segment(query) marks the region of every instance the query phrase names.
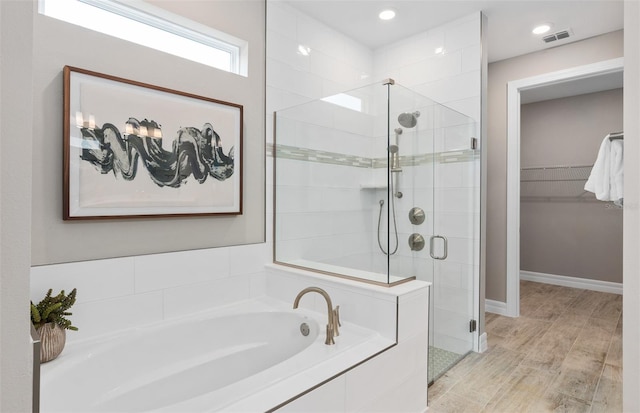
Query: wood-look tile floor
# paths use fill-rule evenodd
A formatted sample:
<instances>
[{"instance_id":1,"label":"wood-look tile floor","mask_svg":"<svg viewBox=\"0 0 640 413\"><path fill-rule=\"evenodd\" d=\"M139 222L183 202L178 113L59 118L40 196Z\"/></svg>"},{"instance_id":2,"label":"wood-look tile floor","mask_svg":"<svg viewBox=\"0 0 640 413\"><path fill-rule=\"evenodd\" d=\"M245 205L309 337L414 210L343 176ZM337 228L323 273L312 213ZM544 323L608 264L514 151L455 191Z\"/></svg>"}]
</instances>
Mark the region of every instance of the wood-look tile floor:
<instances>
[{"instance_id":1,"label":"wood-look tile floor","mask_svg":"<svg viewBox=\"0 0 640 413\"><path fill-rule=\"evenodd\" d=\"M521 281L521 317L512 318L486 313L486 329L488 340L488 349L484 354L472 353L437 380L428 390L430 413L485 412L497 413L546 412L622 412L622 296L613 294Z\"/></svg>"}]
</instances>

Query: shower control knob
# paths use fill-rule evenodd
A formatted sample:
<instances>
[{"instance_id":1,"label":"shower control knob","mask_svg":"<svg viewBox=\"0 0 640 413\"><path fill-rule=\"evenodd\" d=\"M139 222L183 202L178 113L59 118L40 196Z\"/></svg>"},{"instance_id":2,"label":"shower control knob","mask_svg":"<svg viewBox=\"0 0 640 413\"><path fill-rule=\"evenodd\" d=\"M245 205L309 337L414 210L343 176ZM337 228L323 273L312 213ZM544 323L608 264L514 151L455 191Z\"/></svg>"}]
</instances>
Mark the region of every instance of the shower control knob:
<instances>
[{"instance_id":1,"label":"shower control knob","mask_svg":"<svg viewBox=\"0 0 640 413\"><path fill-rule=\"evenodd\" d=\"M425 220L425 214L424 210L418 207L413 207L409 212L409 218L410 222L414 225L418 225L422 224Z\"/></svg>"},{"instance_id":2,"label":"shower control knob","mask_svg":"<svg viewBox=\"0 0 640 413\"><path fill-rule=\"evenodd\" d=\"M409 236L409 240L408 240L410 248L413 251L419 251L423 249L425 245L425 240L423 236L417 233L414 233Z\"/></svg>"}]
</instances>

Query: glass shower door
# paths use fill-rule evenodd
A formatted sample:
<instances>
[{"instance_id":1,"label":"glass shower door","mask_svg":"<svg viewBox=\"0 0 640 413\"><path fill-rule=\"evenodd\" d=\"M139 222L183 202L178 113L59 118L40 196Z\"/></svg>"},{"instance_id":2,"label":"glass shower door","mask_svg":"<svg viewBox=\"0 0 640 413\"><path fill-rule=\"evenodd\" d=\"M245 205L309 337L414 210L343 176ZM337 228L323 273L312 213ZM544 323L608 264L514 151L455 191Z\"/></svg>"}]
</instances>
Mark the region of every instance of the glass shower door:
<instances>
[{"instance_id":1,"label":"glass shower door","mask_svg":"<svg viewBox=\"0 0 640 413\"><path fill-rule=\"evenodd\" d=\"M477 326L476 316L475 281L478 277L479 261L479 167L479 155L476 149L476 124L471 118L437 103L433 109L434 120L433 129L434 145L433 172L433 229L428 241L429 254L433 267L433 285L430 310L429 382L435 380L473 349Z\"/></svg>"},{"instance_id":2,"label":"glass shower door","mask_svg":"<svg viewBox=\"0 0 640 413\"><path fill-rule=\"evenodd\" d=\"M395 255L390 256L390 272L431 282L429 318L429 382L433 381L473 349L475 332L473 332L476 303L474 293L476 275L479 213L478 208L479 181L476 175L479 159L471 144L476 132L476 124L469 118L399 85L395 85L390 96L390 169L390 185L394 187L388 197L395 197L400 247ZM393 153L398 152L399 156L394 162Z\"/></svg>"}]
</instances>

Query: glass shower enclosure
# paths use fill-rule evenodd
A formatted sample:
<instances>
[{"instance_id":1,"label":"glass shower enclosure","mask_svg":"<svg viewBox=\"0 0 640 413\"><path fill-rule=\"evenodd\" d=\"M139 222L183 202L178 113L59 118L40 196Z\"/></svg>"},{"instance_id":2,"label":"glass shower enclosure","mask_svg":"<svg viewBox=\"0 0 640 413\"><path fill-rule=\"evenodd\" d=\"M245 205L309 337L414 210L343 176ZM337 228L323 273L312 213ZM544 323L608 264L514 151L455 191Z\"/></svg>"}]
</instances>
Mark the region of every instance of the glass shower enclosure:
<instances>
[{"instance_id":1,"label":"glass shower enclosure","mask_svg":"<svg viewBox=\"0 0 640 413\"><path fill-rule=\"evenodd\" d=\"M414 279L431 282L429 341L429 382L434 380L474 347L473 319L478 306L474 294L479 270L479 152L476 148L477 125L474 120L388 79L374 84L274 112L274 261L280 264L390 287Z\"/></svg>"}]
</instances>

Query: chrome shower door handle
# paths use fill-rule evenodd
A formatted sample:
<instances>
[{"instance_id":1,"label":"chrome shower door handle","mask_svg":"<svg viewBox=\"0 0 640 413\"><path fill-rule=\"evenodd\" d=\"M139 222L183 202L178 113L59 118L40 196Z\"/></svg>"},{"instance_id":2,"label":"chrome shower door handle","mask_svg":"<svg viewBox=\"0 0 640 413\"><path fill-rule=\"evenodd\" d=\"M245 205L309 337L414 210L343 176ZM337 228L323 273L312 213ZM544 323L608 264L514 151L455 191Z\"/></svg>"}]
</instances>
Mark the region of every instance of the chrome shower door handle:
<instances>
[{"instance_id":1,"label":"chrome shower door handle","mask_svg":"<svg viewBox=\"0 0 640 413\"><path fill-rule=\"evenodd\" d=\"M446 237L444 236L438 235L434 235L430 237L430 256L434 259L440 260L444 260L447 258L448 254L448 241ZM444 244L443 243L444 248L442 256L435 256L434 250L435 248L435 244L434 240L438 238L443 240Z\"/></svg>"}]
</instances>

